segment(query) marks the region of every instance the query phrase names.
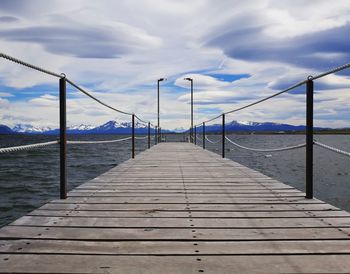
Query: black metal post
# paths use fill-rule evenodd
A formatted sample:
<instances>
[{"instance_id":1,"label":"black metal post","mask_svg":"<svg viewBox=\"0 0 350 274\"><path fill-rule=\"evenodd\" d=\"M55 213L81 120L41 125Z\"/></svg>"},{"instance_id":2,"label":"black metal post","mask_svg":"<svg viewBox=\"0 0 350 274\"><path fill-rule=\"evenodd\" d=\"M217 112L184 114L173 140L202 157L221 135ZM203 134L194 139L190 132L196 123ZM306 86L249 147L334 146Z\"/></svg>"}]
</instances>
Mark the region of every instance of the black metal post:
<instances>
[{"instance_id":1,"label":"black metal post","mask_svg":"<svg viewBox=\"0 0 350 274\"><path fill-rule=\"evenodd\" d=\"M313 101L314 89L313 80L309 79L306 84L306 199L313 199Z\"/></svg>"},{"instance_id":2,"label":"black metal post","mask_svg":"<svg viewBox=\"0 0 350 274\"><path fill-rule=\"evenodd\" d=\"M155 126L154 132L155 144L157 144L158 139L157 141L158 136L157 138L158 131L157 130L157 126Z\"/></svg>"},{"instance_id":3,"label":"black metal post","mask_svg":"<svg viewBox=\"0 0 350 274\"><path fill-rule=\"evenodd\" d=\"M132 158L135 158L135 116L136 115L132 114Z\"/></svg>"},{"instance_id":4,"label":"black metal post","mask_svg":"<svg viewBox=\"0 0 350 274\"><path fill-rule=\"evenodd\" d=\"M148 150L151 146L151 142L150 127L150 122L148 122Z\"/></svg>"},{"instance_id":5,"label":"black metal post","mask_svg":"<svg viewBox=\"0 0 350 274\"><path fill-rule=\"evenodd\" d=\"M157 123L158 121L157 125L159 129L160 123L160 104L159 100L160 98L159 94L160 78L157 82Z\"/></svg>"},{"instance_id":6,"label":"black metal post","mask_svg":"<svg viewBox=\"0 0 350 274\"><path fill-rule=\"evenodd\" d=\"M196 146L197 142L197 133L196 135L197 130L196 129L196 125L194 128L194 142Z\"/></svg>"},{"instance_id":7,"label":"black metal post","mask_svg":"<svg viewBox=\"0 0 350 274\"><path fill-rule=\"evenodd\" d=\"M63 77L59 79L59 100L60 122L60 199L66 199L67 197L67 160L66 162L67 154L67 147L66 124L66 79L67 78Z\"/></svg>"},{"instance_id":8,"label":"black metal post","mask_svg":"<svg viewBox=\"0 0 350 274\"><path fill-rule=\"evenodd\" d=\"M203 122L203 130L202 134L203 142L203 149L205 149L205 135L206 137L205 132L205 122Z\"/></svg>"},{"instance_id":9,"label":"black metal post","mask_svg":"<svg viewBox=\"0 0 350 274\"><path fill-rule=\"evenodd\" d=\"M222 158L225 158L225 114L222 114Z\"/></svg>"},{"instance_id":10,"label":"black metal post","mask_svg":"<svg viewBox=\"0 0 350 274\"><path fill-rule=\"evenodd\" d=\"M159 136L158 134L159 139L159 143L163 142L162 141L162 137L161 133L162 135L161 131L161 127L159 127Z\"/></svg>"},{"instance_id":11,"label":"black metal post","mask_svg":"<svg viewBox=\"0 0 350 274\"><path fill-rule=\"evenodd\" d=\"M191 81L191 129L192 143L193 141L193 79L191 79L190 83Z\"/></svg>"}]
</instances>

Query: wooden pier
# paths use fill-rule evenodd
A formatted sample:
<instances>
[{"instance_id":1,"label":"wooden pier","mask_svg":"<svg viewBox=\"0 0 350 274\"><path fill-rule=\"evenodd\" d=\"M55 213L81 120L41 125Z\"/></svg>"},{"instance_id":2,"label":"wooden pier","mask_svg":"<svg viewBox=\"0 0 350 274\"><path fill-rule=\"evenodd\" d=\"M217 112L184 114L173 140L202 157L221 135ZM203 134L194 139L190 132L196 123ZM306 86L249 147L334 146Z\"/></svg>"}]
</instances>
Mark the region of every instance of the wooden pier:
<instances>
[{"instance_id":1,"label":"wooden pier","mask_svg":"<svg viewBox=\"0 0 350 274\"><path fill-rule=\"evenodd\" d=\"M71 191L66 200L55 200L19 219L0 230L0 273L147 273L151 274L228 273L350 273L350 214L317 199L304 199L305 194L296 189L239 164L193 145L185 143L161 143Z\"/></svg>"}]
</instances>

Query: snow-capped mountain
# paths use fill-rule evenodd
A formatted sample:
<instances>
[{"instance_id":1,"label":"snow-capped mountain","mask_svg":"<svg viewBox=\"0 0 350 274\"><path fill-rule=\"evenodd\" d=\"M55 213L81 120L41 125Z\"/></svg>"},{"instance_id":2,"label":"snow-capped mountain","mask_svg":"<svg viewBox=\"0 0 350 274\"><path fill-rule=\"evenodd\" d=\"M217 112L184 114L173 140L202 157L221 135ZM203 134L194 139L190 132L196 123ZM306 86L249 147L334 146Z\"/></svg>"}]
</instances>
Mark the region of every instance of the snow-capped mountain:
<instances>
[{"instance_id":1,"label":"snow-capped mountain","mask_svg":"<svg viewBox=\"0 0 350 274\"><path fill-rule=\"evenodd\" d=\"M81 125L72 125L66 128L69 130L77 130L79 131L90 130L94 128L95 128L95 126L89 125L79 124Z\"/></svg>"},{"instance_id":2,"label":"snow-capped mountain","mask_svg":"<svg viewBox=\"0 0 350 274\"><path fill-rule=\"evenodd\" d=\"M31 134L37 133L35 134L42 133L53 130L49 127L41 127L33 126L29 124L16 124L12 129L12 131L19 133L33 133Z\"/></svg>"},{"instance_id":3,"label":"snow-capped mountain","mask_svg":"<svg viewBox=\"0 0 350 274\"><path fill-rule=\"evenodd\" d=\"M67 133L70 134L131 134L132 124L131 122L120 122L111 120L99 126L87 125L84 124L67 126ZM34 126L27 124L17 124L11 129L14 133L37 134L59 134L59 128L54 129L50 127L40 127ZM148 126L135 120L135 134L148 134ZM154 133L154 129L151 129L151 132ZM166 130L165 132L171 132Z\"/></svg>"}]
</instances>

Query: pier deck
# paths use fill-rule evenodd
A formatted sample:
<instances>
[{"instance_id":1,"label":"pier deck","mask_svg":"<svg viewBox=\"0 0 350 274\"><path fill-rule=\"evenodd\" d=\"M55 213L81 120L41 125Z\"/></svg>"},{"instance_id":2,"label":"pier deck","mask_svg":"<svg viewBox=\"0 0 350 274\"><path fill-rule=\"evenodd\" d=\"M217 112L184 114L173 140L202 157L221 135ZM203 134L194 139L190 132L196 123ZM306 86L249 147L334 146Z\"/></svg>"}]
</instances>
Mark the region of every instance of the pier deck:
<instances>
[{"instance_id":1,"label":"pier deck","mask_svg":"<svg viewBox=\"0 0 350 274\"><path fill-rule=\"evenodd\" d=\"M188 143L161 143L71 191L67 200L55 200L4 227L0 231L0 273L147 273L151 274L224 273L350 273L350 214L317 199L307 200L302 192L253 170Z\"/></svg>"}]
</instances>

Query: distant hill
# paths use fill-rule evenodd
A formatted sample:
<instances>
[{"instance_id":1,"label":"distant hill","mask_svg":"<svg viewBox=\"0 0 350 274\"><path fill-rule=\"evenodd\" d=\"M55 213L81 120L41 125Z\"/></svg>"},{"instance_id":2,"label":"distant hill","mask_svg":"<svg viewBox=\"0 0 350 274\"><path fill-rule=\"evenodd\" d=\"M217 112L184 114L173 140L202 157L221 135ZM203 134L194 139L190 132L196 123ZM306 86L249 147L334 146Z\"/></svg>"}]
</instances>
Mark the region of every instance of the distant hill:
<instances>
[{"instance_id":1,"label":"distant hill","mask_svg":"<svg viewBox=\"0 0 350 274\"><path fill-rule=\"evenodd\" d=\"M234 120L225 124L225 131L248 132L285 132L300 131L305 130L305 125L299 125L295 126L295 125L276 123L270 122L265 122L261 123L248 121L249 122L242 121L238 121ZM214 124L212 125L206 125L206 132L219 132L223 129L221 124ZM315 127L314 130L326 130L330 128L325 128ZM196 132L202 132L202 127L198 127Z\"/></svg>"},{"instance_id":2,"label":"distant hill","mask_svg":"<svg viewBox=\"0 0 350 274\"><path fill-rule=\"evenodd\" d=\"M8 126L4 125L0 125L0 134L10 134L14 133Z\"/></svg>"}]
</instances>

